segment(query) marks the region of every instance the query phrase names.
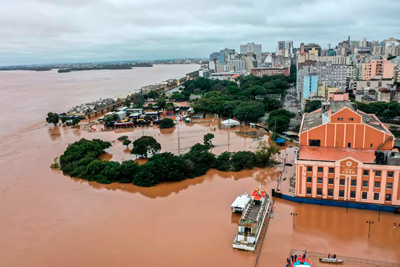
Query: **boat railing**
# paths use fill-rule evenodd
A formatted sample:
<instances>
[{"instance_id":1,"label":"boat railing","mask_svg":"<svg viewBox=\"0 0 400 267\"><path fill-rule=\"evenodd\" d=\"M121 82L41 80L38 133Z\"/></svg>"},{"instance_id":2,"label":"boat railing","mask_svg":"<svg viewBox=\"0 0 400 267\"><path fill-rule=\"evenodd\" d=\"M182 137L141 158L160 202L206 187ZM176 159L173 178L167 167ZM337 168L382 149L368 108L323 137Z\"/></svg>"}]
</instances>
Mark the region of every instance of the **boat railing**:
<instances>
[{"instance_id":1,"label":"boat railing","mask_svg":"<svg viewBox=\"0 0 400 267\"><path fill-rule=\"evenodd\" d=\"M365 258L361 258L351 257L339 255L336 254L336 258L344 260L346 262L352 262L357 263L366 264L374 266L396 267L400 267L400 263L395 263L380 261L367 259ZM307 251L307 254L312 257L321 258L326 258L328 254L329 253L321 253L317 252ZM300 250L292 249L290 251L290 256L297 252L303 252L304 254L304 250Z\"/></svg>"}]
</instances>

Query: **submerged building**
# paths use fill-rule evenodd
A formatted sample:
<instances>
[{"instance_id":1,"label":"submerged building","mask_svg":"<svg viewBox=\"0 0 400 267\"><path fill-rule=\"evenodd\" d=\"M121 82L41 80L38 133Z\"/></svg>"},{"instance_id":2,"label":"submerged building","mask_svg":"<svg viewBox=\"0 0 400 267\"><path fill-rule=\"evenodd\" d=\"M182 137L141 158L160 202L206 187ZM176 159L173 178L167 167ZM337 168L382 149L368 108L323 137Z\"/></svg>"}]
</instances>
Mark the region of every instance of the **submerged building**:
<instances>
[{"instance_id":1,"label":"submerged building","mask_svg":"<svg viewBox=\"0 0 400 267\"><path fill-rule=\"evenodd\" d=\"M296 161L296 185L295 196L300 197L366 203L392 205L400 205L400 153L393 149L394 143L394 136L374 114L367 114L357 109L356 105L348 100L348 93L330 93L328 101L323 103L321 108L313 112L304 114L299 134L300 146Z\"/></svg>"}]
</instances>

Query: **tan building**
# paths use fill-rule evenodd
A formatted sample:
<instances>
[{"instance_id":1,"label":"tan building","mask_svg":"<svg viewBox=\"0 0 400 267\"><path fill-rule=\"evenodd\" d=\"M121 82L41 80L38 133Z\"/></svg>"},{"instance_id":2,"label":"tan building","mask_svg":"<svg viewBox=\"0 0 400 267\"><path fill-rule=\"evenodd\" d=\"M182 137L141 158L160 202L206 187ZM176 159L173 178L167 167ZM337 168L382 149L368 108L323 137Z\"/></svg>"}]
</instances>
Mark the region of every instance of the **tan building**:
<instances>
[{"instance_id":1,"label":"tan building","mask_svg":"<svg viewBox=\"0 0 400 267\"><path fill-rule=\"evenodd\" d=\"M296 188L295 195L299 197L389 205L400 206L400 153L393 149L394 138L390 131L383 125L375 115L362 112L352 103L348 101L348 95L344 93L331 93L329 102L323 103L322 108L310 113L304 114L299 135L300 145L299 153L296 162Z\"/></svg>"},{"instance_id":2,"label":"tan building","mask_svg":"<svg viewBox=\"0 0 400 267\"><path fill-rule=\"evenodd\" d=\"M265 75L269 76L276 75L282 75L289 76L290 74L290 67L261 67L259 68L253 68L251 72L252 74L256 76L261 77Z\"/></svg>"},{"instance_id":3,"label":"tan building","mask_svg":"<svg viewBox=\"0 0 400 267\"><path fill-rule=\"evenodd\" d=\"M393 79L394 65L392 62L387 61L387 59L382 59L384 60L373 60L369 63L364 63L362 64L363 76L362 74L363 80L369 80L377 78L388 79Z\"/></svg>"},{"instance_id":4,"label":"tan building","mask_svg":"<svg viewBox=\"0 0 400 267\"><path fill-rule=\"evenodd\" d=\"M341 91L339 87L335 87L327 86L325 81L322 81L321 84L318 84L318 91L317 95L325 98L326 99L328 98L330 93L333 93L339 91L339 92Z\"/></svg>"}]
</instances>

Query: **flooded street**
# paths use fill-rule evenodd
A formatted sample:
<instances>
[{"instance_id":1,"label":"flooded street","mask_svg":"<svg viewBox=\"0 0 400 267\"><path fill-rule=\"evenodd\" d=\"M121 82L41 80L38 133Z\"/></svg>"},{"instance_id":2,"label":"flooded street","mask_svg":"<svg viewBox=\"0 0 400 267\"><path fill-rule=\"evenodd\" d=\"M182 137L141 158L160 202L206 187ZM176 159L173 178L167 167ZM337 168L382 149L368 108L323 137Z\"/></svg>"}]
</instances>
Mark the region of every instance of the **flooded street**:
<instances>
[{"instance_id":1,"label":"flooded street","mask_svg":"<svg viewBox=\"0 0 400 267\"><path fill-rule=\"evenodd\" d=\"M143 188L128 184L116 184L104 185L64 176L61 172L49 168L54 158L60 156L68 145L82 138L98 138L114 142L104 159L121 161L134 158L119 141L115 141L119 136L126 135L132 140L143 135L153 136L162 146L162 151L178 152L178 130L180 134L181 153L185 153L190 146L201 141L204 134L211 132L215 135L213 152L218 154L224 151L255 150L260 140L268 140L267 134L255 137L237 131L248 132L249 128L219 130L216 122L189 124L180 124L178 128L161 131L157 128L143 128L114 132L87 132L75 129L44 126L44 114L50 110L59 112L73 105L103 97L111 97L141 86L181 75L194 70L194 66L180 66L155 66L154 68L166 68L165 73L159 69L156 81L145 74L144 80L124 78L112 79L113 87L107 82L101 86L82 86L83 73L68 73L81 77L57 87L58 82L49 78L50 73L29 73L26 79L19 76L10 87L4 85L4 76L23 75L19 72L0 72L0 102L3 115L0 122L0 266L10 267L77 266L172 266L176 267L197 266L227 266L250 267L254 265L255 253L232 250L232 243L237 230L238 215L231 215L230 205L237 196L245 191L250 192L261 182L266 186L268 194L275 187L280 173L276 168L246 170L239 172L223 172L212 170L203 176L174 183L165 183L149 188ZM291 249L307 249L311 251L393 262L400 262L400 227L392 228L394 222L400 224L400 216L382 212L378 222L378 212L338 208L299 204L277 199L274 216L270 222L258 266L283 266ZM86 74L95 80L103 79L102 70ZM293 162L295 148L289 148L280 157L287 153L289 162ZM104 76L119 77L123 71L104 71ZM294 175L293 168L289 166L284 176L287 180ZM369 240L367 220L375 220ZM294 229L290 212L297 212ZM68 87L69 95L63 98L63 90ZM37 77L34 83L31 75L46 75L41 78Z\"/></svg>"}]
</instances>

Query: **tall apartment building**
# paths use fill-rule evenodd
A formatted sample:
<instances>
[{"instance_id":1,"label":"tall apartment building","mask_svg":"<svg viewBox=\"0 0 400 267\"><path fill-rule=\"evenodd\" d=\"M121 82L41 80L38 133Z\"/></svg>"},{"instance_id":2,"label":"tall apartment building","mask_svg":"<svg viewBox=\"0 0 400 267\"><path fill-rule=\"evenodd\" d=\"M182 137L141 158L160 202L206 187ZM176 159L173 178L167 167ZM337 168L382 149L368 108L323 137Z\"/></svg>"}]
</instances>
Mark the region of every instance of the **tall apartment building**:
<instances>
[{"instance_id":1,"label":"tall apartment building","mask_svg":"<svg viewBox=\"0 0 400 267\"><path fill-rule=\"evenodd\" d=\"M228 65L230 65L234 66L234 70L236 71L240 71L245 70L246 66L245 68L245 60L241 59L233 59L228 61Z\"/></svg>"},{"instance_id":2,"label":"tall apartment building","mask_svg":"<svg viewBox=\"0 0 400 267\"><path fill-rule=\"evenodd\" d=\"M290 66L286 66L288 67L263 67L253 68L251 71L252 75L256 76L261 77L265 75L269 76L278 75L282 75L289 76L290 74Z\"/></svg>"},{"instance_id":3,"label":"tall apartment building","mask_svg":"<svg viewBox=\"0 0 400 267\"><path fill-rule=\"evenodd\" d=\"M303 99L308 99L313 96L317 96L318 94L318 82L319 76L314 74L312 74L304 76L303 87L302 93L303 97Z\"/></svg>"},{"instance_id":4,"label":"tall apartment building","mask_svg":"<svg viewBox=\"0 0 400 267\"><path fill-rule=\"evenodd\" d=\"M400 45L396 45L398 46L390 46L386 47L386 55L389 56L400 56Z\"/></svg>"},{"instance_id":5,"label":"tall apartment building","mask_svg":"<svg viewBox=\"0 0 400 267\"><path fill-rule=\"evenodd\" d=\"M385 47L382 45L377 45L373 46L373 48L372 53L375 54L384 54L385 52Z\"/></svg>"},{"instance_id":6,"label":"tall apartment building","mask_svg":"<svg viewBox=\"0 0 400 267\"><path fill-rule=\"evenodd\" d=\"M323 62L330 62L331 64L338 65L351 65L351 62L350 57L346 56L321 56L317 58L318 61Z\"/></svg>"},{"instance_id":7,"label":"tall apartment building","mask_svg":"<svg viewBox=\"0 0 400 267\"><path fill-rule=\"evenodd\" d=\"M279 56L283 56L288 58L292 58L293 56L293 41L278 41L277 44L276 55Z\"/></svg>"},{"instance_id":8,"label":"tall apartment building","mask_svg":"<svg viewBox=\"0 0 400 267\"><path fill-rule=\"evenodd\" d=\"M369 80L378 78L387 79L392 79L393 77L394 68L394 64L390 62L385 59L381 59L383 60L373 60L372 59L370 63L364 63L362 64L363 74L363 80Z\"/></svg>"},{"instance_id":9,"label":"tall apartment building","mask_svg":"<svg viewBox=\"0 0 400 267\"><path fill-rule=\"evenodd\" d=\"M300 197L322 199L334 201L342 201L390 205L400 205L400 153L393 150L394 142L394 136L379 120L374 114L367 114L357 109L354 103L348 101L348 93L330 93L329 102L323 103L321 108L313 112L304 114L299 135L300 148L296 161L296 183L295 196Z\"/></svg>"},{"instance_id":10,"label":"tall apartment building","mask_svg":"<svg viewBox=\"0 0 400 267\"><path fill-rule=\"evenodd\" d=\"M262 45L260 44L249 43L245 45L240 45L240 53L243 54L251 53L255 54L257 62L261 62L261 57Z\"/></svg>"},{"instance_id":11,"label":"tall apartment building","mask_svg":"<svg viewBox=\"0 0 400 267\"><path fill-rule=\"evenodd\" d=\"M222 50L219 51L221 52L214 52L211 54L210 55L210 61L216 61L216 63L221 64L225 64L231 59L235 56L236 53L234 49L230 49L226 48Z\"/></svg>"},{"instance_id":12,"label":"tall apartment building","mask_svg":"<svg viewBox=\"0 0 400 267\"><path fill-rule=\"evenodd\" d=\"M326 82L325 83L327 87L335 87L340 88L341 91L345 91L347 87L348 82L347 77L347 65L335 65L328 62L318 62L314 64L306 66L302 65L297 74L298 75L297 84L297 91L300 103L301 103L301 108L304 108L304 104L307 99L306 95L304 93L304 79L309 76L318 76L318 83Z\"/></svg>"}]
</instances>

